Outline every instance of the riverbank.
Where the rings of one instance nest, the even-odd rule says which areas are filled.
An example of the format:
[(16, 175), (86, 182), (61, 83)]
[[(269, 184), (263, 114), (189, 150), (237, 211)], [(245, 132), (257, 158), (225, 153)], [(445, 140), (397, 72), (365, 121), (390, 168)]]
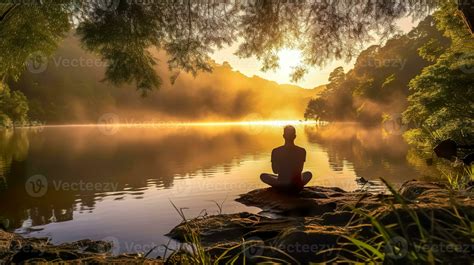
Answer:
[(58, 263), (63, 264), (67, 263), (80, 264), (149, 264), (163, 264), (162, 260), (149, 259), (137, 254), (131, 254), (115, 256), (111, 256), (112, 243), (101, 241), (83, 240), (75, 242), (58, 245), (52, 245), (47, 238), (25, 238), (18, 235), (0, 230), (0, 264), (21, 264)]
[[(308, 187), (297, 197), (284, 196), (269, 189), (254, 190), (236, 199), (246, 205), (262, 208), (261, 214), (239, 213), (201, 217), (184, 222), (173, 229), (169, 236), (179, 241), (197, 244), (199, 249), (204, 249), (208, 260), (232, 261), (256, 263), (270, 260), (302, 264), (334, 261), (367, 262), (409, 263), (414, 261), (439, 262), (446, 264), (470, 264), (474, 259), (474, 187), (454, 191), (444, 184), (418, 181), (410, 181), (403, 184), (398, 191), (393, 190), (388, 194), (372, 194), (364, 192), (347, 192), (338, 188)], [(176, 261), (189, 260), (189, 255), (196, 255), (200, 252), (183, 251), (174, 257)]]
[[(444, 183), (417, 181), (408, 181), (397, 191), (388, 189), (388, 193), (370, 193), (363, 191), (347, 192), (337, 187), (307, 187), (297, 196), (286, 196), (269, 189), (254, 190), (240, 196), (237, 201), (249, 206), (259, 207), (263, 211), (258, 214), (241, 213), (206, 216), (184, 221), (173, 229), (168, 236), (183, 243), (183, 248), (173, 253), (167, 260), (166, 264), (225, 262), (232, 261), (240, 263), (244, 260), (251, 264), (269, 260), (305, 264), (312, 262), (331, 262), (335, 261), (364, 262), (410, 263), (414, 260), (439, 262), (449, 264), (470, 264), (474, 259), (474, 186), (453, 190)], [(111, 255), (112, 244), (108, 242), (86, 240), (54, 246), (47, 239), (27, 238), (11, 233), (0, 231), (0, 260), (8, 263), (49, 262), (102, 263), (165, 264), (162, 260), (146, 259), (143, 254)]]

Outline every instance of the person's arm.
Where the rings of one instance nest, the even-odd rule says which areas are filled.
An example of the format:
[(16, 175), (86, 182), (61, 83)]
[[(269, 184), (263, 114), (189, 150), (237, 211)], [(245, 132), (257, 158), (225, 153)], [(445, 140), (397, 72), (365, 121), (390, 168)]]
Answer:
[(305, 161), (306, 163), (306, 151), (304, 148), (301, 155), (301, 160), (299, 164), (300, 167), (298, 168), (299, 172), (303, 172), (304, 166)]
[(279, 174), (280, 170), (279, 169), (279, 165), (277, 161), (276, 160), (275, 150), (273, 150), (272, 153), (271, 157), (272, 169), (275, 174)]

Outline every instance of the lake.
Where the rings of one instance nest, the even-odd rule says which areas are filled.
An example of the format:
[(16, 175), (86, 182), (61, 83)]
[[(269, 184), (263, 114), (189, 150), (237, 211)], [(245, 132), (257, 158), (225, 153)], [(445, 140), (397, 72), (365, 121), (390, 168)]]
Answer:
[[(247, 207), (234, 201), (239, 195), (265, 186), (258, 180), (261, 172), (271, 172), (270, 155), (272, 149), (283, 143), (281, 124), (169, 124), (138, 126), (62, 126), (0, 131), (0, 217), (8, 228), (26, 236), (39, 237), (49, 237), (54, 244), (84, 239), (109, 240), (115, 243), (114, 253), (133, 252), (146, 252), (157, 245), (151, 256), (163, 255), (169, 239), (164, 235), (182, 221), (171, 202), (183, 210), (189, 218), (201, 215), (218, 213), (220, 203), (225, 214), (243, 211), (258, 213), (260, 209)], [(375, 181), (381, 177), (396, 185), (411, 179), (417, 179), (431, 174), (425, 165), (413, 155), (400, 133), (376, 127), (365, 128), (349, 124), (298, 125), (296, 143), (307, 150), (306, 170), (312, 171), (314, 176), (309, 185), (336, 186), (349, 191), (361, 188), (355, 181), (358, 176)]]

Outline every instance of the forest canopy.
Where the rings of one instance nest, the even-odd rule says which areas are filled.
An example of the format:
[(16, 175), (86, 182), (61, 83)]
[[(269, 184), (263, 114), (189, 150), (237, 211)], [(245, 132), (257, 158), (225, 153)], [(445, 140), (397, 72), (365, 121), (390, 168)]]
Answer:
[(314, 98), (309, 102), (305, 115), (306, 119), (317, 119), (337, 121), (354, 120), (366, 123), (378, 124), (388, 119), (397, 119), (400, 124), (409, 128), (405, 135), (411, 143), (432, 145), (442, 140), (451, 138), (461, 142), (471, 142), (474, 137), (474, 103), (474, 39), (457, 8), (454, 2), (445, 2), (433, 15), (426, 18), (408, 34), (394, 37), (381, 46), (372, 46), (360, 54), (353, 69), (345, 74), (343, 68), (336, 68), (331, 75), (327, 91), (320, 97)]
[[(372, 41), (376, 36), (385, 39), (397, 32), (396, 20), (410, 15), (415, 18), (426, 16), (436, 4), (414, 5), (404, 1), (347, 1), (343, 0), (325, 1), (270, 1), (266, 0), (244, 1), (135, 1), (126, 0), (106, 1), (60, 1), (45, 0), (26, 4), (2, 4), (0, 11), (2, 15), (0, 34), (0, 48), (11, 52), (7, 55), (3, 55), (0, 67), (0, 78), (18, 77), (29, 58), (36, 62), (47, 59), (57, 46), (59, 41), (71, 30), (76, 30), (85, 48), (98, 54), (109, 63), (105, 78), (115, 84), (132, 83), (143, 93), (159, 87), (162, 81), (152, 70), (152, 66), (158, 62), (148, 51), (153, 48), (164, 49), (169, 56), (168, 66), (177, 72), (184, 71), (195, 74), (200, 71), (210, 71), (209, 53), (240, 40), (236, 54), (242, 57), (254, 56), (263, 62), (263, 70), (278, 68), (277, 51), (284, 47), (292, 47), (303, 51), (303, 62), (293, 73), (294, 79), (302, 78), (308, 67), (325, 64), (335, 59), (351, 59), (357, 55), (368, 41)], [(24, 43), (21, 48), (16, 43)]]
[[(104, 80), (116, 86), (124, 84), (131, 85), (144, 95), (163, 86), (164, 81), (155, 68), (160, 62), (152, 51), (164, 51), (167, 55), (166, 65), (173, 74), (167, 78), (174, 83), (182, 71), (193, 75), (214, 70), (209, 55), (214, 51), (233, 44), (238, 44), (236, 54), (242, 58), (255, 57), (261, 61), (266, 71), (278, 68), (277, 51), (288, 47), (302, 51), (302, 62), (291, 74), (294, 81), (305, 77), (310, 67), (323, 66), (335, 60), (351, 60), (357, 58), (354, 68), (346, 73), (344, 69), (338, 68), (332, 73), (325, 94), (309, 102), (305, 117), (309, 119), (352, 120), (375, 123), (403, 115), (403, 120), (413, 128), (409, 133), (412, 139), (429, 139), (421, 135), (435, 135), (439, 138), (453, 137), (464, 138), (472, 134), (472, 95), (473, 39), (458, 10), (458, 3), (464, 9), (471, 8), (470, 3), (451, 0), (429, 1), (350, 1), (342, 0), (320, 1), (287, 0), (221, 1), (136, 1), (126, 0), (104, 1), (63, 1), (44, 0), (18, 3), (4, 0), (0, 5), (0, 50), (5, 51), (0, 56), (0, 77), (2, 84), (3, 102), (0, 111), (3, 120), (23, 121), (27, 119), (28, 103), (20, 87), (13, 91), (5, 84), (17, 81), (26, 69), (31, 72), (41, 71), (44, 64), (69, 34), (76, 34), (85, 50), (95, 54), (106, 63)], [(405, 16), (422, 22), (407, 35), (401, 35), (397, 28), (397, 21)], [(367, 44), (375, 41), (382, 44), (366, 48)], [(15, 101), (18, 107), (12, 108), (10, 103)]]

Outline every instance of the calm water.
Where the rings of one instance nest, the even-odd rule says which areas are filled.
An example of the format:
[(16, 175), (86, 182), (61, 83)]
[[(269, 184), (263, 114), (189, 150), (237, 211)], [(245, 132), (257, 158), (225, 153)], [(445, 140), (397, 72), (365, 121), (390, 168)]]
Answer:
[[(223, 211), (227, 213), (246, 211), (257, 213), (259, 209), (246, 207), (233, 201), (238, 195), (264, 186), (259, 181), (259, 173), (271, 171), (270, 158), (271, 149), (282, 143), (280, 126), (237, 126), (153, 126), (146, 128), (119, 127), (114, 129), (98, 127), (48, 127), (41, 130), (26, 129), (13, 132), (0, 131), (0, 217), (11, 229), (26, 236), (50, 237), (54, 244), (88, 238), (112, 240), (118, 245), (114, 252), (147, 252), (151, 247), (169, 243), (169, 239), (163, 236), (181, 221), (170, 201), (183, 208), (188, 217), (194, 217), (206, 211), (210, 215), (218, 212), (215, 202), (224, 203)], [(356, 176), (372, 180), (383, 177), (395, 184), (427, 174), (408, 151), (408, 147), (399, 135), (388, 135), (380, 128), (362, 129), (352, 124), (333, 124), (320, 127), (314, 125), (297, 127), (298, 133), (297, 144), (307, 149), (306, 169), (312, 171), (315, 177), (309, 185), (337, 186), (347, 190), (357, 189)], [(153, 252), (154, 256), (163, 254), (164, 248), (160, 247)]]

